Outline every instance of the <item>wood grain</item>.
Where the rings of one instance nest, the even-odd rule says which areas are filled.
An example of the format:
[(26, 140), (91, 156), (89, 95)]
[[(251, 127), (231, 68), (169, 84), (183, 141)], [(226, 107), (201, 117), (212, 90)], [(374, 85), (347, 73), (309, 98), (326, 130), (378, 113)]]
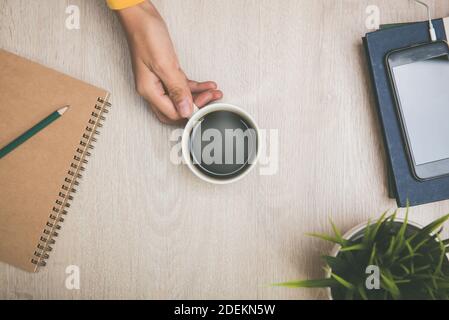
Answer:
[[(320, 255), (330, 249), (327, 245), (307, 237), (306, 232), (329, 232), (329, 216), (345, 230), (396, 205), (387, 196), (385, 162), (380, 132), (360, 38), (367, 32), (365, 8), (372, 4), (380, 6), (382, 23), (425, 20), (425, 11), (407, 0), (226, 0), (159, 0), (155, 3), (167, 21), (184, 69), (191, 78), (217, 81), (225, 93), (224, 101), (242, 106), (256, 118), (262, 128), (280, 130), (279, 171), (275, 176), (261, 176), (256, 172), (242, 182), (231, 186), (215, 187), (200, 182), (182, 166), (175, 166), (170, 161), (170, 136), (173, 129), (158, 123), (145, 104), (135, 93), (127, 45), (117, 19), (102, 1), (72, 0), (0, 0), (0, 42), (2, 47), (109, 90), (113, 93), (113, 107), (47, 268), (35, 276), (0, 263), (0, 299), (92, 298), (107, 299), (214, 298), (237, 299), (312, 299), (325, 297), (320, 290), (292, 290), (266, 287), (274, 282), (322, 276)], [(413, 208), (412, 219), (425, 224), (449, 211), (449, 201)], [(81, 12), (81, 30), (65, 29), (65, 10), (68, 4), (79, 5)], [(64, 287), (67, 265), (78, 265), (81, 271), (81, 289), (70, 291)], [(442, 0), (430, 1), (435, 17), (449, 16), (449, 2)]]

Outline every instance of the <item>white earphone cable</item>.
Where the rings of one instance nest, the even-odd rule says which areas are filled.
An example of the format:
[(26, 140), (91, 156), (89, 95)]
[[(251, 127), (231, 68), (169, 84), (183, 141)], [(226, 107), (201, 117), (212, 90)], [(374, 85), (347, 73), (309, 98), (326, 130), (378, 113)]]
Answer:
[(436, 30), (435, 32), (434, 26), (432, 20), (430, 9), (428, 5), (429, 4), (427, 4), (420, 0), (413, 0), (417, 3), (423, 6), (427, 9), (429, 24), (429, 32), (432, 43), (433, 42), (437, 41)]

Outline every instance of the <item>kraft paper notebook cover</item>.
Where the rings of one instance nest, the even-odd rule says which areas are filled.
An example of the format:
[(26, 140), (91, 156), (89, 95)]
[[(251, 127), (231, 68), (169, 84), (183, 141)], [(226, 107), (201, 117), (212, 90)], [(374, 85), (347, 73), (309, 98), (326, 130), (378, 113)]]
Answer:
[(35, 272), (46, 263), (62, 222), (69, 206), (88, 156), (90, 147), (93, 142), (109, 105), (108, 101), (109, 93), (105, 91), (0, 49), (0, 149), (60, 107), (69, 105), (70, 109), (59, 119), (0, 160), (0, 260), (30, 272)]
[[(396, 199), (399, 207), (406, 207), (409, 201), (411, 206), (419, 205), (449, 199), (449, 177), (444, 177), (437, 179), (422, 182), (414, 178), (408, 159), (405, 143), (397, 114), (395, 101), (388, 76), (385, 59), (386, 55), (393, 50), (407, 47), (421, 43), (430, 42), (428, 22), (420, 22), (380, 30), (370, 33), (363, 39), (368, 59), (377, 103), (379, 118), (382, 126), (390, 174), (390, 192)], [(438, 40), (446, 40), (449, 33), (449, 18), (433, 20)]]

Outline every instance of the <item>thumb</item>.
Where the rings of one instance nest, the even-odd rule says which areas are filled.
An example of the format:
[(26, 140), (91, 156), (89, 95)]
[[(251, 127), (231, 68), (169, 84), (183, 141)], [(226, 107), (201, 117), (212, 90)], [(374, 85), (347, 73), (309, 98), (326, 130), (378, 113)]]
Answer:
[(176, 74), (172, 74), (168, 77), (162, 80), (168, 92), (169, 96), (175, 107), (180, 116), (184, 118), (188, 118), (192, 115), (193, 111), (193, 100), (186, 76), (182, 72), (178, 71)]

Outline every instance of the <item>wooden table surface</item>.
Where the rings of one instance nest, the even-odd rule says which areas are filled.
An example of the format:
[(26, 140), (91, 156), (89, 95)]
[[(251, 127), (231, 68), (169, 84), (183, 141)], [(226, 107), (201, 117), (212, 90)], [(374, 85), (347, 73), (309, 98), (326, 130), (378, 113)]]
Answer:
[[(306, 236), (306, 232), (330, 232), (328, 217), (345, 230), (396, 206), (395, 202), (388, 199), (384, 151), (361, 40), (366, 31), (367, 5), (379, 6), (381, 23), (414, 21), (426, 19), (426, 11), (408, 0), (161, 0), (154, 1), (168, 24), (183, 67), (190, 78), (217, 81), (225, 94), (224, 101), (244, 107), (256, 118), (261, 128), (279, 130), (279, 170), (274, 176), (261, 176), (258, 169), (243, 181), (229, 186), (212, 186), (199, 181), (185, 167), (172, 164), (170, 160), (172, 128), (159, 123), (135, 92), (127, 45), (118, 21), (102, 0), (0, 0), (0, 43), (1, 47), (111, 91), (113, 106), (47, 267), (38, 274), (27, 274), (8, 265), (0, 264), (0, 299), (82, 298), (171, 299), (307, 299), (324, 298), (323, 290), (297, 290), (268, 287), (270, 283), (322, 276), (321, 254), (327, 253), (331, 246)], [(427, 223), (449, 211), (449, 201), (412, 209), (412, 220)], [(65, 27), (66, 9), (69, 4), (80, 6), (81, 30), (69, 30)], [(80, 266), (80, 290), (68, 290), (65, 285), (68, 265)], [(449, 2), (444, 0), (429, 1), (435, 18), (449, 16)]]

